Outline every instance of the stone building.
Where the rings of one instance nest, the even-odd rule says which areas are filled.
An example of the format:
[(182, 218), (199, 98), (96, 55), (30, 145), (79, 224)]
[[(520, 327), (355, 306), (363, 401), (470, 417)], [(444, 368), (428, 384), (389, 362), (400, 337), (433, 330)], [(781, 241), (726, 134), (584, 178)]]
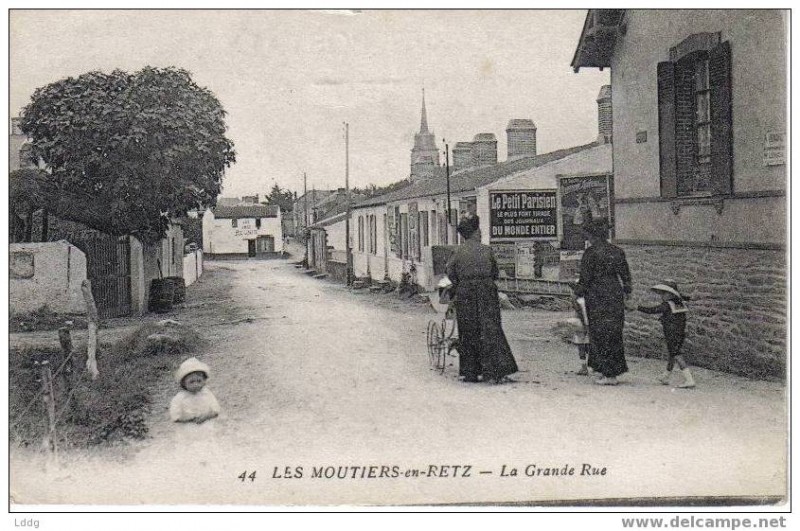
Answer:
[[(774, 377), (783, 376), (786, 367), (787, 287), (786, 133), (787, 73), (786, 69), (788, 13), (775, 10), (589, 10), (572, 64), (576, 72), (582, 67), (610, 68), (614, 114), (612, 133), (615, 188), (616, 242), (625, 249), (633, 274), (636, 298), (645, 299), (650, 285), (672, 277), (692, 299), (685, 353), (692, 363), (743, 374)], [(631, 312), (628, 317), (627, 340), (633, 352), (660, 357), (665, 355), (657, 321)]]

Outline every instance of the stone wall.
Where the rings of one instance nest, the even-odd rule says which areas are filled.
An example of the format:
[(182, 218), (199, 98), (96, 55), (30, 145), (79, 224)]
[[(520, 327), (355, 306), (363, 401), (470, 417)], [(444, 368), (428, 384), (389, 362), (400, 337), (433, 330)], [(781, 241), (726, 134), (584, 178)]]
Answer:
[[(782, 251), (722, 248), (643, 245), (621, 245), (625, 250), (632, 274), (635, 302), (649, 304), (655, 300), (649, 287), (667, 278), (677, 281), (681, 292), (690, 296), (686, 339), (684, 354), (689, 364), (759, 378), (785, 378), (786, 363), (787, 305), (786, 254)], [(660, 322), (656, 316), (629, 311), (626, 316), (626, 352), (635, 355), (668, 359)]]

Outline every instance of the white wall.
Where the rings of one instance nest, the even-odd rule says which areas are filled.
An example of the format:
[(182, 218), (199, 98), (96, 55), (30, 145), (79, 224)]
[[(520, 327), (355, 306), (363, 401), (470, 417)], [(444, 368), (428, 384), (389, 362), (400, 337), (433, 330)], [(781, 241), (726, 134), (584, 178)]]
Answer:
[(256, 229), (255, 218), (241, 218), (237, 220), (237, 227), (232, 227), (232, 219), (216, 219), (211, 210), (207, 210), (203, 217), (203, 251), (210, 254), (248, 254), (248, 240), (255, 240), (259, 236), (273, 236), (275, 244), (275, 252), (281, 253), (284, 249), (283, 236), (280, 215), (276, 217), (261, 218), (261, 227)]
[[(46, 305), (56, 313), (85, 313), (85, 307), (80, 287), (82, 282), (87, 278), (87, 264), (85, 254), (74, 246), (65, 241), (60, 242), (9, 244), (9, 257), (11, 267), (9, 285), (9, 300), (11, 313), (25, 313), (34, 311)], [(30, 266), (30, 257), (34, 263)]]
[[(354, 274), (358, 277), (370, 277), (376, 280), (382, 280), (387, 276), (396, 283), (401, 280), (403, 272), (408, 272), (412, 259), (399, 257), (391, 248), (387, 230), (384, 224), (384, 214), (399, 206), (401, 214), (408, 214), (408, 203), (416, 202), (418, 213), (428, 212), (428, 245), (423, 245), (424, 241), (421, 232), (421, 226), (417, 227), (420, 244), (420, 260), (413, 260), (417, 270), (417, 283), (427, 289), (433, 289), (433, 278), (431, 252), (431, 246), (445, 244), (439, 241), (438, 223), (432, 223), (432, 214), (436, 213), (437, 218), (446, 211), (446, 196), (406, 199), (388, 204), (353, 209), (351, 220), (351, 232), (353, 254)], [(369, 233), (366, 221), (368, 215), (375, 215), (377, 223), (377, 254), (369, 254)], [(364, 252), (358, 250), (358, 217), (362, 215), (365, 221), (364, 242)], [(451, 207), (457, 210), (459, 197), (454, 194), (451, 198)], [(454, 241), (454, 230), (451, 226), (450, 243)]]
[(183, 276), (186, 286), (193, 284), (203, 273), (203, 251), (199, 249), (195, 251), (184, 255), (183, 264)]

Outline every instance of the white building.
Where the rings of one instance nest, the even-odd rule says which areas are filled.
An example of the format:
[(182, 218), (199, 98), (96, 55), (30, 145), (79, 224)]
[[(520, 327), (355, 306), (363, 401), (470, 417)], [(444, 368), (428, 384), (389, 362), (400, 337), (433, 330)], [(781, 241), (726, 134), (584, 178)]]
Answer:
[(213, 209), (208, 209), (203, 216), (203, 249), (206, 256), (212, 258), (254, 257), (267, 257), (280, 255), (284, 249), (280, 207), (273, 205), (245, 204), (228, 206), (219, 205)]

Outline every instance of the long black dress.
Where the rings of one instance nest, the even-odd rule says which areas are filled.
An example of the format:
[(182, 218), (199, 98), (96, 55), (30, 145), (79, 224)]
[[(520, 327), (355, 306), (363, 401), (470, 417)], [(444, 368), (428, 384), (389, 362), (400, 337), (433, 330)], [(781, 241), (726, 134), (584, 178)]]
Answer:
[(469, 239), (459, 246), (447, 265), (447, 274), (454, 286), (456, 314), (459, 338), (459, 373), (467, 380), (475, 380), (479, 374), (483, 374), (485, 380), (498, 380), (507, 375), (517, 372), (518, 368), (502, 328), (500, 307), (497, 289), (494, 281), (498, 275), (498, 267), (490, 247)]
[(624, 314), (624, 297), (631, 292), (631, 277), (628, 264), (623, 250), (607, 241), (590, 246), (584, 253), (580, 267), (580, 279), (575, 291), (577, 296), (585, 297), (589, 324), (590, 352), (588, 366), (607, 377), (614, 377), (628, 371), (624, 353), (623, 340)]

